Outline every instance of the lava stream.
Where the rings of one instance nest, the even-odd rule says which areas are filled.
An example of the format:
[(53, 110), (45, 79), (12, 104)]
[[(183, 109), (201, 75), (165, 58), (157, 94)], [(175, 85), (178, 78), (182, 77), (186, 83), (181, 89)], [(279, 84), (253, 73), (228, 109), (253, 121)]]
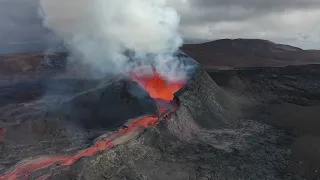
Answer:
[[(83, 157), (93, 156), (99, 152), (105, 150), (107, 150), (117, 145), (127, 141), (141, 133), (144, 129), (153, 127), (159, 124), (159, 118), (166, 119), (170, 117), (174, 111), (170, 111), (167, 109), (160, 109), (160, 113), (159, 117), (151, 116), (140, 119), (134, 120), (129, 127), (118, 132), (105, 139), (101, 138), (94, 146), (90, 147), (79, 152), (73, 156), (44, 156), (40, 157), (30, 160), (23, 161), (17, 165), (12, 171), (5, 175), (0, 178), (0, 180), (15, 180), (23, 178), (28, 178), (32, 173), (37, 171), (54, 165), (67, 166), (71, 165)], [(149, 92), (151, 97), (155, 99), (161, 99), (167, 102), (171, 102), (174, 97), (174, 93), (176, 92), (184, 86), (184, 84), (170, 84), (165, 81), (159, 74), (154, 71), (154, 77), (143, 77), (133, 76), (132, 80), (140, 84), (145, 90)], [(46, 175), (39, 178), (44, 179), (50, 177)], [(165, 114), (166, 111), (169, 111), (169, 114)], [(1, 130), (0, 135), (1, 136)]]

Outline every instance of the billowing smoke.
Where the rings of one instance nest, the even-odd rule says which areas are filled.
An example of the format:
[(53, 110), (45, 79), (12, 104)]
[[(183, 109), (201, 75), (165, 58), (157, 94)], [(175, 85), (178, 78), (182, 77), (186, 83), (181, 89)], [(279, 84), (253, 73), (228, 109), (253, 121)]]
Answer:
[(159, 73), (169, 80), (177, 81), (185, 78), (185, 72), (188, 67), (184, 64), (179, 63), (177, 59), (173, 57), (173, 53), (177, 51), (183, 42), (178, 32), (180, 18), (176, 11), (168, 5), (167, 0), (65, 0), (41, 0), (40, 2), (45, 26), (54, 31), (56, 35), (63, 39), (77, 59), (91, 66), (96, 74), (113, 73), (117, 73), (128, 74), (130, 71), (139, 69), (144, 72), (150, 72), (153, 65)]

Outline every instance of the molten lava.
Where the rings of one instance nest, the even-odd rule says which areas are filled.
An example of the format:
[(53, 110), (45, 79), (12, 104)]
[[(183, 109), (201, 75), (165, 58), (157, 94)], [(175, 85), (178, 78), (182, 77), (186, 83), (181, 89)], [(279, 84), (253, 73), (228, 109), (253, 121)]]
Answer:
[(167, 81), (159, 74), (154, 69), (154, 74), (151, 76), (140, 77), (136, 75), (132, 75), (132, 80), (136, 82), (148, 92), (149, 92), (150, 96), (155, 99), (160, 99), (164, 100), (169, 101), (173, 100), (174, 96), (174, 93), (181, 89), (181, 88), (185, 86), (185, 84), (183, 83), (171, 83)]
[[(135, 120), (129, 127), (118, 132), (112, 135), (105, 139), (103, 138), (99, 139), (97, 143), (93, 146), (85, 149), (72, 156), (44, 156), (40, 157), (30, 160), (24, 161), (18, 164), (15, 169), (0, 178), (0, 180), (8, 180), (27, 179), (32, 173), (45, 168), (58, 164), (62, 167), (71, 165), (83, 157), (93, 156), (99, 152), (105, 150), (112, 148), (132, 138), (141, 133), (144, 129), (153, 127), (159, 124), (160, 120), (167, 119), (173, 114), (175, 110), (165, 109), (160, 109), (159, 112), (160, 112), (159, 117), (151, 116), (140, 119)], [(139, 77), (135, 76), (131, 79), (136, 82), (140, 84), (145, 90), (149, 92), (151, 97), (155, 99), (161, 99), (167, 102), (172, 102), (175, 93), (185, 85), (183, 84), (171, 84), (164, 80), (155, 70), (153, 77)], [(47, 179), (51, 175), (40, 176), (38, 180), (43, 180)], [(1, 139), (1, 137), (1, 130), (0, 135)]]
[(7, 131), (7, 129), (6, 128), (2, 128), (1, 130), (0, 128), (0, 142), (5, 140), (5, 138), (4, 137)]

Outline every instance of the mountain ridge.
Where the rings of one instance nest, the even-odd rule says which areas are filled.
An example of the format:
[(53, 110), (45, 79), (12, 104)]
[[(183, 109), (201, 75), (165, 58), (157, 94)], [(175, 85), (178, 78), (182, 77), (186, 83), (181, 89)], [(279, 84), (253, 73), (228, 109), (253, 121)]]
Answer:
[(291, 65), (319, 64), (320, 50), (306, 50), (286, 44), (278, 44), (268, 40), (258, 39), (221, 39), (199, 44), (184, 44), (181, 48), (184, 52), (201, 63), (207, 68), (229, 69), (243, 67), (279, 67)]

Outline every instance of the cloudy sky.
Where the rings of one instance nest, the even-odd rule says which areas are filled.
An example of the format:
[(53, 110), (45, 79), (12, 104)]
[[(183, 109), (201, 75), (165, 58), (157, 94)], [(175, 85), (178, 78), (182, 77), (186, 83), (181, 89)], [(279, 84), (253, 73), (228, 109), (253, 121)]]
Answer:
[[(259, 38), (271, 40), (278, 43), (284, 43), (301, 47), (307, 49), (320, 49), (320, 0), (171, 0), (171, 4), (177, 9), (181, 16), (181, 33), (185, 40), (198, 42), (212, 40), (222, 38)], [(46, 42), (50, 41), (53, 45), (52, 37), (42, 26), (41, 20), (38, 15), (38, 0), (0, 0), (0, 53), (7, 52), (34, 51), (42, 48), (48, 46)]]
[(182, 18), (181, 27), (182, 25), (182, 34), (189, 39), (198, 39), (203, 40), (221, 38), (259, 38), (266, 39), (281, 43), (286, 43), (306, 48), (313, 48), (320, 49), (320, 0), (186, 0), (186, 2), (177, 6)]

